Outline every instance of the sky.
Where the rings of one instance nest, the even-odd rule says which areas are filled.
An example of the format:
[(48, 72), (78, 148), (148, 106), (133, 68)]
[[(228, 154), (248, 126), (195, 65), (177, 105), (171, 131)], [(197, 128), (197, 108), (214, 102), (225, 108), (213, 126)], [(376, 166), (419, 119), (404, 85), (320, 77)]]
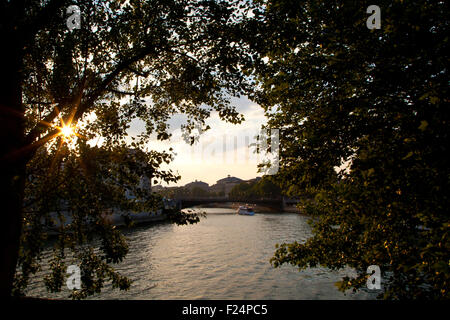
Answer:
[[(245, 97), (231, 99), (232, 103), (238, 112), (244, 115), (245, 121), (240, 124), (234, 125), (221, 120), (216, 112), (211, 113), (211, 117), (206, 122), (212, 129), (200, 134), (198, 142), (191, 146), (184, 141), (181, 135), (180, 125), (186, 122), (186, 116), (181, 114), (174, 115), (168, 122), (170, 125), (172, 136), (169, 141), (158, 141), (155, 137), (150, 143), (149, 148), (158, 151), (168, 150), (171, 146), (176, 154), (174, 160), (168, 165), (162, 166), (162, 169), (171, 169), (182, 177), (176, 184), (170, 184), (169, 186), (182, 186), (190, 182), (197, 180), (213, 185), (218, 180), (231, 175), (245, 180), (261, 176), (257, 171), (257, 166), (264, 158), (254, 153), (255, 147), (249, 145), (256, 142), (255, 137), (261, 130), (261, 126), (267, 120), (261, 107)], [(134, 120), (129, 131), (129, 135), (137, 135), (142, 129), (142, 124)], [(163, 187), (168, 185), (164, 182)]]

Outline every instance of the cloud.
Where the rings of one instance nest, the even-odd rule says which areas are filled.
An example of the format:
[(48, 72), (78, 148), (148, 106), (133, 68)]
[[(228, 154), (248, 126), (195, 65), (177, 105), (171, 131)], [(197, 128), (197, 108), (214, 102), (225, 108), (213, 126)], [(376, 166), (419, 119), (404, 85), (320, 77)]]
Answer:
[[(201, 134), (197, 143), (192, 147), (184, 141), (181, 134), (181, 124), (186, 123), (187, 117), (182, 114), (175, 115), (168, 121), (172, 138), (168, 141), (159, 141), (155, 138), (151, 140), (149, 147), (154, 150), (161, 151), (167, 151), (171, 146), (176, 154), (174, 162), (162, 168), (177, 171), (183, 177), (177, 185), (183, 185), (196, 179), (212, 184), (229, 174), (244, 179), (254, 178), (257, 174), (257, 166), (259, 159), (247, 145), (255, 142), (254, 138), (259, 132), (262, 126), (267, 120), (261, 107), (244, 97), (239, 99), (233, 98), (232, 103), (245, 118), (244, 122), (237, 125), (226, 122), (220, 119), (217, 112), (213, 112), (205, 123), (212, 128)], [(135, 134), (145, 129), (142, 121), (135, 120), (129, 130), (130, 134)]]

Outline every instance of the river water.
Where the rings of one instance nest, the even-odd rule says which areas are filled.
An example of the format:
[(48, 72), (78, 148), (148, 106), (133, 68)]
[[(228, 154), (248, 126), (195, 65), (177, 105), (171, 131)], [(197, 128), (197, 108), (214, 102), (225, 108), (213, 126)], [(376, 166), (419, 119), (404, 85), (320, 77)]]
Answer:
[[(204, 210), (208, 215), (197, 224), (185, 226), (178, 226), (167, 223), (139, 226), (123, 231), (129, 242), (130, 251), (122, 263), (115, 268), (134, 281), (129, 291), (122, 291), (106, 286), (100, 295), (92, 296), (91, 299), (247, 299), (255, 300), (264, 299), (375, 299), (376, 293), (365, 290), (344, 295), (333, 284), (344, 276), (353, 274), (351, 269), (335, 272), (320, 268), (312, 268), (301, 271), (291, 265), (284, 265), (280, 268), (273, 268), (269, 261), (275, 250), (275, 244), (295, 241), (304, 241), (311, 235), (307, 217), (296, 214), (269, 214), (257, 213), (253, 216), (236, 215), (232, 209), (209, 208)], [(66, 287), (60, 294), (51, 294), (46, 291), (43, 280), (45, 269), (33, 278), (26, 295), (37, 297), (67, 298), (69, 291)], [(44, 261), (50, 257), (51, 249), (44, 252)]]

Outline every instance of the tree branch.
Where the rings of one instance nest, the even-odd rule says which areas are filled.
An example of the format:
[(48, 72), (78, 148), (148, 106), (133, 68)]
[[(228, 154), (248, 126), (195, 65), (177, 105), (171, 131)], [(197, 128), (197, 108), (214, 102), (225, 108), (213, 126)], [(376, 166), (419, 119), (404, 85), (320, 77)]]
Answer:
[(74, 116), (73, 121), (77, 121), (89, 108), (91, 108), (95, 101), (106, 91), (108, 87), (120, 73), (127, 69), (134, 63), (140, 60), (153, 53), (157, 53), (154, 47), (147, 46), (143, 48), (134, 56), (118, 64), (115, 70), (111, 72), (89, 96), (85, 102), (78, 108)]
[(58, 17), (58, 11), (69, 1), (50, 0), (47, 5), (40, 10), (35, 17), (31, 19), (30, 23), (24, 23), (18, 31), (18, 32), (25, 40), (27, 47), (33, 40), (37, 32), (45, 28), (54, 18)]

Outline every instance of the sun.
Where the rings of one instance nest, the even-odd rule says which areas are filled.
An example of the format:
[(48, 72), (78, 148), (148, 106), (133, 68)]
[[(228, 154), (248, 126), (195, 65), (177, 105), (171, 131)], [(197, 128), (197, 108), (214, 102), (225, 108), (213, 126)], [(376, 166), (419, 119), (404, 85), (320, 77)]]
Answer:
[(60, 128), (61, 134), (65, 139), (71, 139), (75, 134), (74, 127), (69, 125), (68, 126), (64, 126)]
[(67, 120), (63, 120), (58, 108), (55, 106), (56, 113), (59, 119), (60, 125), (50, 123), (43, 121), (41, 122), (49, 127), (57, 129), (51, 133), (50, 139), (57, 137), (63, 138), (59, 142), (64, 143), (70, 147), (76, 146), (77, 138), (87, 139), (77, 131), (80, 131), (80, 127), (77, 127), (77, 123), (73, 121), (73, 113)]
[(65, 124), (63, 123), (61, 127), (58, 126), (59, 133), (58, 134), (63, 138), (66, 143), (75, 141), (75, 137), (81, 137), (76, 131), (76, 127), (73, 125), (69, 124)]

